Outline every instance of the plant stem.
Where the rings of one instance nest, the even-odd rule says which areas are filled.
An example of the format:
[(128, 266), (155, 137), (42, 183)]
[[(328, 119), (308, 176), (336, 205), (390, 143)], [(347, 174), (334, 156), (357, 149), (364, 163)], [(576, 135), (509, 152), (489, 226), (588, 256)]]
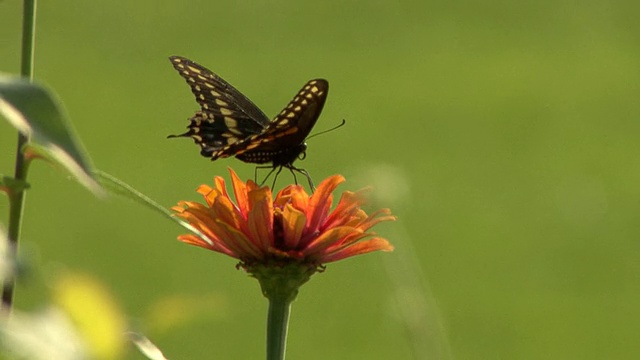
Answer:
[(35, 23), (36, 0), (24, 0), (23, 7), (23, 29), (22, 40), (21, 75), (32, 80), (33, 78), (34, 54)]
[[(26, 78), (32, 80), (33, 76), (35, 25), (35, 20), (36, 0), (24, 0), (23, 5), (23, 23), (21, 65), (21, 75)], [(20, 187), (10, 192), (9, 198), (10, 206), (8, 230), (8, 254), (10, 259), (15, 260), (17, 256), (18, 243), (20, 232), (26, 194), (24, 187)], [(19, 133), (18, 137), (17, 146), (14, 179), (26, 182), (28, 168), (28, 164), (22, 151), (24, 146), (29, 140), (27, 136)], [(5, 279), (2, 292), (2, 308), (6, 313), (11, 310), (13, 302), (13, 296), (15, 285), (15, 275), (10, 275)]]
[(288, 293), (284, 296), (273, 296), (269, 298), (268, 320), (267, 329), (267, 360), (284, 360), (285, 358), (286, 341), (288, 328), (288, 323), (291, 306), (291, 298)]

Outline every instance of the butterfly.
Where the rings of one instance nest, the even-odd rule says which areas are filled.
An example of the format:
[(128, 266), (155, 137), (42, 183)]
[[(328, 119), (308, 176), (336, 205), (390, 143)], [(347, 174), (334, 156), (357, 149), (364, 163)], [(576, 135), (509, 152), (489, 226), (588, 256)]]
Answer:
[(323, 79), (309, 80), (283, 110), (271, 120), (250, 100), (230, 84), (214, 73), (202, 66), (184, 57), (174, 56), (169, 58), (173, 66), (187, 82), (201, 108), (189, 120), (188, 131), (182, 134), (169, 136), (169, 138), (178, 137), (191, 137), (201, 148), (201, 154), (214, 160), (234, 156), (244, 162), (259, 164), (272, 163), (266, 166), (257, 166), (255, 171), (256, 179), (258, 168), (272, 168), (262, 183), (266, 181), (273, 172), (277, 170), (273, 184), (284, 167), (289, 169), (297, 182), (294, 170), (306, 176), (311, 190), (316, 189), (307, 170), (293, 166), (295, 159), (305, 159), (307, 146), (305, 140), (316, 122), (323, 108), (328, 92), (328, 82)]

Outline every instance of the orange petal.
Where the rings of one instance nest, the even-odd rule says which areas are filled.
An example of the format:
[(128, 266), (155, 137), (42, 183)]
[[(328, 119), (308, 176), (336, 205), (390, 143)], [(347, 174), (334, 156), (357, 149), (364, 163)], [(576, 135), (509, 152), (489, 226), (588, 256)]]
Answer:
[(178, 203), (179, 204), (172, 207), (171, 206), (171, 210), (172, 210), (178, 214), (174, 214), (177, 215), (181, 213), (186, 209)]
[(242, 215), (245, 219), (248, 215), (249, 211), (249, 204), (246, 184), (239, 178), (233, 169), (229, 168), (229, 171), (231, 175), (233, 187), (237, 205)]
[(325, 256), (321, 259), (323, 263), (327, 263), (337, 261), (346, 258), (371, 252), (380, 250), (383, 251), (391, 251), (395, 248), (385, 239), (381, 238), (371, 238), (371, 239), (364, 241), (359, 242), (341, 250)]
[(207, 196), (206, 195), (214, 189), (210, 186), (206, 184), (203, 184), (199, 186), (196, 191), (200, 194), (203, 195)]
[(315, 255), (324, 251), (333, 245), (338, 244), (345, 240), (347, 237), (358, 236), (363, 233), (361, 231), (352, 227), (344, 226), (332, 228), (324, 232), (319, 236), (311, 241), (305, 249), (305, 253), (309, 255)]
[(369, 189), (364, 189), (357, 192), (345, 191), (342, 195), (338, 204), (329, 216), (323, 225), (323, 228), (326, 228), (345, 225), (354, 214), (358, 212), (359, 208), (365, 201), (365, 193)]
[(236, 228), (241, 229), (245, 221), (239, 211), (234, 205), (231, 200), (226, 197), (220, 196), (217, 200), (212, 206), (211, 209), (214, 213), (215, 219), (226, 223)]
[(208, 205), (210, 206), (214, 203), (216, 198), (221, 194), (219, 190), (211, 188), (211, 187), (205, 184), (198, 186), (197, 192), (202, 195), (205, 199)]
[(271, 194), (271, 190), (267, 187), (262, 187), (249, 192), (249, 206), (250, 210), (248, 216), (247, 222), (248, 226), (248, 230), (252, 241), (265, 251), (267, 249), (274, 244), (273, 237), (273, 204)]
[(179, 217), (190, 223), (192, 226), (202, 233), (209, 239), (214, 242), (219, 241), (218, 235), (220, 230), (218, 224), (211, 215), (211, 213), (208, 209), (202, 210), (191, 208), (178, 215)]
[(178, 236), (178, 240), (188, 244), (197, 246), (214, 251), (222, 253), (229, 256), (236, 257), (229, 249), (227, 249), (220, 244), (215, 242), (209, 243), (197, 236), (192, 234), (182, 235)]
[[(252, 180), (249, 179), (246, 183), (246, 186), (249, 192), (250, 191), (260, 188), (260, 186)], [(267, 187), (268, 189), (268, 186), (264, 186)]]
[(287, 204), (282, 213), (283, 236), (285, 241), (284, 248), (289, 249), (294, 249), (298, 248), (304, 229), (307, 219), (304, 213), (296, 208), (291, 204)]
[(236, 254), (238, 259), (248, 258), (261, 259), (264, 255), (263, 251), (255, 244), (241, 231), (225, 223), (220, 222), (221, 227), (225, 229), (226, 234), (223, 236), (219, 236), (222, 243)]
[(302, 186), (296, 185), (291, 187), (290, 202), (293, 207), (297, 209), (302, 211), (306, 211), (306, 210), (309, 205), (310, 197)]
[(303, 211), (308, 207), (309, 196), (301, 185), (289, 185), (283, 189), (276, 195), (276, 199), (274, 201), (274, 205), (283, 209), (286, 204), (291, 204), (297, 209)]
[(334, 175), (322, 181), (319, 185), (317, 189), (311, 197), (307, 208), (306, 209), (307, 221), (306, 232), (311, 233), (316, 232), (321, 224), (323, 223), (329, 213), (331, 206), (332, 196), (331, 194), (339, 184), (340, 184), (346, 180), (340, 175)]
[(385, 208), (386, 209), (381, 209), (375, 212), (362, 221), (362, 222), (356, 226), (361, 230), (365, 231), (377, 224), (384, 221), (395, 221), (397, 218), (391, 214), (390, 210)]

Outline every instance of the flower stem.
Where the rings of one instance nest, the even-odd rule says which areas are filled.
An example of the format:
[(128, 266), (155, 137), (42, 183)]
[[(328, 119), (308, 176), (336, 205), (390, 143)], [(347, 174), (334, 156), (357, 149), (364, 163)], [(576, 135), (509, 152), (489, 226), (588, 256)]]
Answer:
[(248, 272), (259, 281), (263, 295), (269, 300), (269, 304), (267, 324), (267, 360), (285, 360), (286, 341), (288, 329), (288, 323), (291, 305), (297, 296), (300, 286), (308, 281), (310, 277), (316, 270), (316, 266), (303, 265), (293, 262), (287, 265), (285, 264), (263, 263), (244, 267)]
[[(23, 5), (23, 24), (22, 43), (21, 66), (21, 75), (31, 80), (33, 76), (34, 43), (35, 31), (35, 20), (36, 0), (24, 0)], [(19, 187), (10, 192), (9, 197), (10, 207), (8, 229), (8, 254), (11, 259), (16, 259), (17, 255), (17, 251), (26, 194), (24, 187)], [(28, 136), (19, 132), (17, 146), (14, 179), (26, 182), (28, 167), (28, 163), (23, 152), (24, 145), (29, 141)], [(13, 296), (15, 285), (15, 279), (14, 275), (10, 275), (5, 279), (2, 292), (2, 309), (7, 312), (11, 310), (13, 301)]]
[(268, 322), (267, 327), (267, 360), (284, 360), (285, 358), (286, 341), (288, 328), (288, 323), (292, 300), (290, 296), (273, 296), (269, 298)]
[(30, 79), (30, 81), (33, 77), (34, 51), (35, 27), (35, 22), (36, 0), (24, 0), (23, 7), (23, 27), (22, 40), (21, 75)]

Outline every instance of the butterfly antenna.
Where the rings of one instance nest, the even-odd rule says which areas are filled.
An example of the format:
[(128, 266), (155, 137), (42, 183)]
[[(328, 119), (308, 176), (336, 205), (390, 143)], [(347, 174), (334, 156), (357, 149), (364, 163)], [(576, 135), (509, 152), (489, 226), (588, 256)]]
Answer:
[(308, 140), (319, 135), (324, 134), (337, 129), (345, 125), (346, 124), (346, 120), (344, 118), (341, 123), (338, 125), (332, 128), (314, 134), (306, 138), (305, 140)]

